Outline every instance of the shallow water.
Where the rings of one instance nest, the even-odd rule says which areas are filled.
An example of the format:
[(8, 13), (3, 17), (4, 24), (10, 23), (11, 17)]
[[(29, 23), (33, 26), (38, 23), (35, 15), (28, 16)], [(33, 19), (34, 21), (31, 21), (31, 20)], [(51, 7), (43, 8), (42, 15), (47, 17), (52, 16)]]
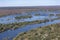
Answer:
[[(32, 18), (29, 18), (17, 20), (14, 18), (17, 16), (26, 16), (21, 14), (20, 14), (18, 15), (11, 15), (3, 17), (0, 18), (0, 23), (5, 24), (13, 23), (18, 22), (23, 22), (30, 21), (41, 20), (48, 19), (50, 17), (45, 14), (41, 14), (40, 16), (36, 16), (32, 15)], [(58, 18), (56, 16), (52, 16), (51, 19)], [(27, 15), (27, 14), (26, 13), (26, 15)], [(42, 17), (42, 15), (43, 15), (43, 16)]]
[(60, 20), (56, 20), (52, 22), (49, 22), (38, 24), (27, 25), (21, 28), (19, 28), (15, 30), (9, 30), (2, 33), (0, 33), (0, 40), (1, 40), (6, 37), (9, 37), (10, 40), (14, 37), (19, 33), (28, 31), (32, 29), (45, 26), (53, 24), (60, 23)]
[[(8, 30), (4, 32), (0, 33), (0, 40), (1, 40), (6, 37), (9, 37), (9, 40), (12, 40), (13, 36), (14, 37), (19, 33), (28, 31), (32, 29), (45, 26), (57, 23), (60, 23), (60, 19), (58, 20), (50, 21), (45, 23), (37, 24), (35, 24), (27, 25), (21, 28), (19, 28), (15, 30)], [(48, 14), (43, 14), (42, 12), (40, 16), (33, 16), (35, 15), (31, 13), (32, 17), (33, 18), (21, 19), (19, 21), (14, 18), (17, 16), (24, 16), (28, 14), (23, 14), (25, 15), (21, 14), (15, 15), (11, 15), (3, 17), (0, 18), (0, 23), (5, 24), (17, 22), (24, 22), (28, 21), (41, 20), (48, 19), (52, 18), (50, 19), (59, 18), (56, 16), (49, 17)], [(8, 21), (8, 19), (9, 19), (9, 20)]]

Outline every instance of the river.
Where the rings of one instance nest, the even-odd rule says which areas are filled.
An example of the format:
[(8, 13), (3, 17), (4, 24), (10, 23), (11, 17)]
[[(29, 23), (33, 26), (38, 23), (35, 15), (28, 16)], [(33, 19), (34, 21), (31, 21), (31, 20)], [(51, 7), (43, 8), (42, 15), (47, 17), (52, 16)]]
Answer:
[[(60, 23), (60, 19), (57, 20), (51, 21), (45, 23), (41, 23), (41, 24), (30, 24), (30, 25), (26, 25), (24, 27), (21, 28), (19, 28), (15, 30), (7, 30), (7, 31), (0, 33), (0, 40), (2, 40), (2, 39), (7, 37), (9, 38), (9, 40), (12, 40), (18, 34), (22, 32), (25, 32), (31, 30), (32, 29), (40, 27), (47, 26), (52, 24)], [(21, 15), (9, 15), (9, 16), (2, 17), (0, 18), (0, 23), (2, 23), (2, 24), (14, 23), (14, 22), (26, 22), (26, 21), (34, 21), (34, 20), (44, 20), (44, 19), (48, 19), (51, 18), (51, 19), (58, 18), (57, 16), (52, 16), (52, 17), (49, 17), (48, 15), (41, 14), (40, 16), (34, 16), (34, 15), (32, 15), (32, 18), (22, 19), (18, 21), (18, 20), (15, 19), (16, 16), (21, 16)], [(25, 15), (27, 15), (26, 13)], [(8, 20), (9, 18), (10, 20)], [(23, 16), (23, 15), (22, 16)]]

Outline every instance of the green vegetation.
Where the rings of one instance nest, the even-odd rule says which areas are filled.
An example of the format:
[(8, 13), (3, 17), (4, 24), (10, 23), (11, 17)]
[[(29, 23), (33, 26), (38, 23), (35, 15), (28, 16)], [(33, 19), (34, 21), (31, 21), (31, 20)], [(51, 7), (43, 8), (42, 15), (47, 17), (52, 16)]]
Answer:
[(28, 16), (16, 16), (15, 19), (23, 19), (28, 18), (32, 18), (32, 16), (30, 15), (26, 15)]
[(36, 24), (46, 22), (50, 20), (45, 19), (47, 20), (37, 20), (29, 22), (22, 22), (18, 23), (6, 24), (0, 24), (0, 32), (1, 32), (11, 29), (13, 30), (19, 28), (20, 27), (24, 27), (26, 25), (32, 24)]
[(60, 24), (53, 24), (48, 26), (47, 26), (34, 29), (27, 32), (24, 32), (17, 35), (13, 40), (60, 40)]
[(35, 16), (40, 16), (40, 14), (35, 14)]
[(50, 14), (50, 16), (54, 16), (54, 14)]
[(56, 14), (56, 16), (60, 16), (60, 14)]
[(60, 17), (56, 18), (55, 18), (50, 21), (52, 21), (60, 19)]
[[(50, 16), (54, 16), (54, 14), (50, 14)], [(60, 14), (56, 14), (56, 16), (60, 16)]]

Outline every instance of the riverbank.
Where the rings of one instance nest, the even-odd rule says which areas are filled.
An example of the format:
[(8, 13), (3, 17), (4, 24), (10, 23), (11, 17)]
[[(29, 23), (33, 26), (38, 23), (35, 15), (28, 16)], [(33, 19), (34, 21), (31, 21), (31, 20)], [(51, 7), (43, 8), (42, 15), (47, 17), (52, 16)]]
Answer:
[(40, 28), (42, 27), (34, 29), (27, 32), (20, 33), (12, 40), (60, 40), (60, 23), (58, 24), (54, 24), (47, 26)]

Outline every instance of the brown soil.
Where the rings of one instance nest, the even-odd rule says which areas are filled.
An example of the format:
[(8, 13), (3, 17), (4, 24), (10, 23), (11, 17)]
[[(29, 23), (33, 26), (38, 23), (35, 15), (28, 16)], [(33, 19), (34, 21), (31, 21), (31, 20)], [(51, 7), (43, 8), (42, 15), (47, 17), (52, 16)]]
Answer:
[(25, 12), (34, 11), (43, 9), (48, 10), (46, 9), (51, 10), (60, 10), (60, 6), (36, 6), (38, 7), (35, 6), (33, 7), (0, 7), (0, 16), (5, 15), (11, 14), (15, 14)]

